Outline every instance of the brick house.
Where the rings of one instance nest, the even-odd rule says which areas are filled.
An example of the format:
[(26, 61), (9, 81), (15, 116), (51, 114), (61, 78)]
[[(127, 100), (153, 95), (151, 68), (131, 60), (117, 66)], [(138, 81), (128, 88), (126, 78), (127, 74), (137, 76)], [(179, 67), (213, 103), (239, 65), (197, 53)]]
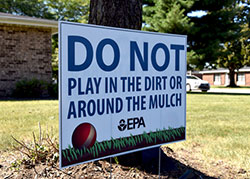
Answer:
[[(229, 76), (229, 71), (228, 69), (220, 68), (222, 69), (210, 70), (205, 70), (197, 72), (193, 75), (199, 74), (197, 75), (201, 75), (201, 78), (204, 80), (208, 81), (210, 84), (211, 85), (218, 85), (225, 86), (229, 85), (230, 81)], [(244, 67), (236, 71), (235, 80), (236, 84), (240, 86), (250, 86), (250, 67)]]
[(7, 96), (11, 94), (17, 82), (24, 79), (38, 79), (50, 82), (52, 77), (51, 56), (51, 36), (53, 33), (57, 33), (58, 27), (58, 22), (56, 21), (34, 18), (23, 16), (18, 16), (4, 13), (0, 13), (0, 96)]

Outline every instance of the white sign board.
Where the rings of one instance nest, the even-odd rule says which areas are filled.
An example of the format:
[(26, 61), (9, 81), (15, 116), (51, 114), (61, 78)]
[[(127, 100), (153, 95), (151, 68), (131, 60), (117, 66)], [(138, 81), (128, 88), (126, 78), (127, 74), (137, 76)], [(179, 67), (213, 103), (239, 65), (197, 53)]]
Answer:
[(59, 75), (60, 91), (59, 95), (60, 107), (60, 166), (61, 168), (99, 159), (109, 156), (114, 156), (159, 146), (163, 144), (178, 141), (185, 140), (186, 128), (186, 47), (187, 37), (182, 35), (166, 34), (156, 33), (99, 26), (65, 22), (59, 22), (59, 48), (60, 60)]

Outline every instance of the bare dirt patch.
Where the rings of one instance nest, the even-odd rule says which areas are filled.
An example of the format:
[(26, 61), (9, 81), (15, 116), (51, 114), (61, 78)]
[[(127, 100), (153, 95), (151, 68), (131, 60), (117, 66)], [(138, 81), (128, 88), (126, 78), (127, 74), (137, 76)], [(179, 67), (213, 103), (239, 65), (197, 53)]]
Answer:
[[(32, 165), (29, 163), (22, 163), (19, 167), (14, 165), (21, 161), (24, 156), (18, 152), (4, 151), (6, 152), (0, 152), (0, 178), (76, 178), (110, 178), (110, 170), (112, 170), (112, 178), (158, 178), (158, 157), (154, 158), (148, 162), (142, 163), (140, 155), (136, 154), (127, 155), (120, 158), (118, 158), (119, 164), (115, 163), (114, 160), (110, 167), (109, 159), (80, 165), (62, 170), (59, 170), (58, 165), (51, 166), (43, 162)], [(161, 178), (177, 178), (184, 176), (187, 178), (250, 178), (250, 171), (246, 171), (230, 165), (222, 161), (211, 161), (211, 163), (205, 163), (196, 156), (194, 155), (194, 151), (188, 151), (184, 149), (174, 151), (170, 148), (164, 147), (162, 148), (161, 173)]]

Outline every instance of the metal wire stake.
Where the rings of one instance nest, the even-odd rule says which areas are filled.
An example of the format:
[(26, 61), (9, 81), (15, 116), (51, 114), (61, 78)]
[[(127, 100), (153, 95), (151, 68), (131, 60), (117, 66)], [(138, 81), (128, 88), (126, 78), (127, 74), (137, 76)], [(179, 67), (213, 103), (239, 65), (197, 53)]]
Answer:
[(159, 146), (159, 163), (158, 168), (159, 166), (158, 171), (159, 179), (161, 178), (160, 171), (161, 173), (161, 148)]
[(110, 179), (112, 179), (112, 158), (110, 156)]

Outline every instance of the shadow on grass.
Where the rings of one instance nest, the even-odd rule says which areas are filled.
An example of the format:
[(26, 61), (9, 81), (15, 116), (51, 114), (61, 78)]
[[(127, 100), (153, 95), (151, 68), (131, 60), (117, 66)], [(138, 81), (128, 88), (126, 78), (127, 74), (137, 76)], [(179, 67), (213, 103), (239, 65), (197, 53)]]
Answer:
[(250, 95), (250, 93), (230, 93), (216, 92), (187, 92), (187, 94), (203, 95), (205, 94), (206, 95), (236, 95), (234, 96), (239, 95)]
[(58, 100), (58, 98), (54, 97), (40, 98), (21, 98), (7, 97), (0, 97), (0, 101), (14, 101), (12, 102), (19, 101), (30, 101), (45, 100)]
[(213, 86), (215, 85), (211, 86), (211, 88), (220, 88), (224, 89), (222, 88), (227, 89), (250, 89), (250, 86), (237, 86), (233, 87), (225, 86)]
[[(159, 149), (157, 146), (156, 148), (150, 149), (121, 156), (118, 157), (118, 160), (119, 164), (128, 167), (133, 167), (145, 172), (149, 174), (158, 175), (159, 173)], [(171, 157), (169, 157), (164, 153), (162, 149), (160, 149), (161, 155), (161, 160), (160, 165), (161, 167), (160, 172), (160, 176), (163, 178), (175, 178), (184, 179), (188, 178), (193, 179), (199, 178), (214, 179), (216, 178), (208, 176), (207, 175), (191, 167), (186, 165)], [(172, 150), (169, 147), (168, 150)], [(109, 159), (106, 160), (109, 161)], [(169, 151), (172, 152), (174, 151)]]

